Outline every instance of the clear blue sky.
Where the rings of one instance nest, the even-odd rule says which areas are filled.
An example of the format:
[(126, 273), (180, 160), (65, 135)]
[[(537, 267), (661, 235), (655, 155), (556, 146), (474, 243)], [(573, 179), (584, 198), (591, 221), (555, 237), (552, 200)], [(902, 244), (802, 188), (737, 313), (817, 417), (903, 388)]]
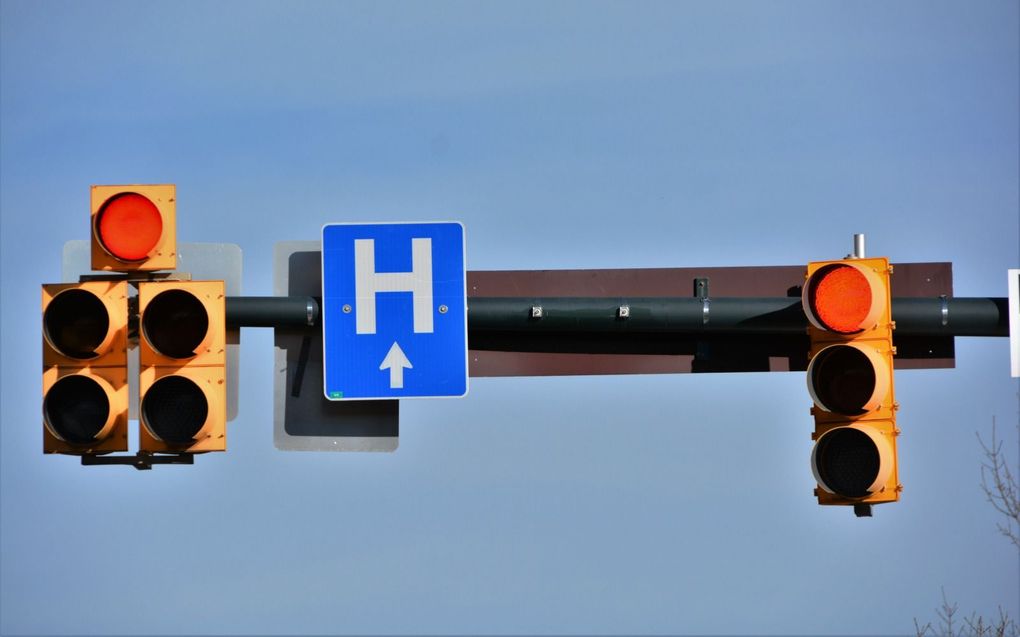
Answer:
[(957, 369), (898, 372), (901, 501), (859, 521), (847, 509), (817, 507), (808, 462), (812, 424), (803, 373), (473, 379), (466, 399), (402, 403), (400, 449), (392, 454), (287, 453), (272, 447), (272, 333), (248, 328), (242, 334), (240, 416), (229, 425), (229, 453), (201, 457), (193, 467), (84, 468), (73, 458), (41, 454), (39, 284), (59, 281), (63, 242), (87, 237), (90, 184), (176, 182), (180, 242), (235, 242), (244, 250), (244, 294), (271, 295), (273, 242), (316, 239), (324, 222), (456, 219), (465, 224), (469, 270), (801, 264), (845, 255), (853, 232), (867, 233), (870, 253), (900, 262), (952, 261), (958, 296), (1006, 296), (1006, 268), (1018, 267), (1018, 69), (1020, 20), (1016, 1), (635, 3), (47, 2), (1, 0), (0, 5), (2, 392), (0, 407), (0, 632), (5, 634), (114, 633), (760, 633), (907, 634), (915, 618), (933, 619), (941, 588), (967, 612), (1020, 614), (1017, 552), (994, 528), (999, 519), (980, 493), (978, 430), (987, 434), (994, 416), (1009, 451), (1017, 449), (1018, 382), (1010, 379), (1007, 339), (957, 339)]

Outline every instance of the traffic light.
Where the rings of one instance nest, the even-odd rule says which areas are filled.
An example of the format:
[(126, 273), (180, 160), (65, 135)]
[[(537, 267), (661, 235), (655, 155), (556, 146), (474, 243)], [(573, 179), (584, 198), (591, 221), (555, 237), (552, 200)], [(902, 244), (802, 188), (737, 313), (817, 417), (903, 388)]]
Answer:
[(891, 319), (890, 266), (886, 258), (850, 258), (838, 261), (809, 263), (801, 300), (810, 324), (808, 328), (811, 345), (807, 377), (808, 388), (815, 405), (812, 409), (815, 425), (811, 465), (818, 487), (815, 491), (819, 505), (854, 505), (857, 515), (870, 515), (870, 504), (897, 501), (902, 488), (898, 481), (896, 447), (896, 409), (893, 386), (893, 355), (892, 333), (895, 326)]
[(128, 397), (127, 367), (128, 284), (124, 282), (95, 281), (75, 284), (47, 284), (42, 287), (43, 356), (43, 452), (83, 455), (127, 450)]
[(223, 281), (163, 281), (139, 283), (139, 355), (140, 367), (139, 392), (140, 450), (149, 452), (194, 453), (225, 450), (226, 384), (225, 294)]
[(176, 269), (175, 205), (175, 186), (171, 184), (149, 185), (91, 186), (91, 268), (97, 271), (131, 272), (140, 271), (171, 270)]

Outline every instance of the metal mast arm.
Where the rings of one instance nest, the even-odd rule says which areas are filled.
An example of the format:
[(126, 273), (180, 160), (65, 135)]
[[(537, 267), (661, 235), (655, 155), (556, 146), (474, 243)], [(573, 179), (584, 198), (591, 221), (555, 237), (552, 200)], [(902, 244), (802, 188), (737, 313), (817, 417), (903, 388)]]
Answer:
[[(759, 335), (804, 333), (808, 324), (798, 297), (729, 297), (715, 298), (679, 297), (593, 298), (589, 297), (468, 297), (468, 332), (487, 331), (541, 333), (599, 333), (738, 334)], [(1007, 298), (893, 298), (892, 309), (897, 334), (916, 335), (1003, 337), (1009, 335)], [(321, 314), (319, 298), (297, 297), (227, 297), (226, 320), (230, 327), (302, 328), (318, 326)]]

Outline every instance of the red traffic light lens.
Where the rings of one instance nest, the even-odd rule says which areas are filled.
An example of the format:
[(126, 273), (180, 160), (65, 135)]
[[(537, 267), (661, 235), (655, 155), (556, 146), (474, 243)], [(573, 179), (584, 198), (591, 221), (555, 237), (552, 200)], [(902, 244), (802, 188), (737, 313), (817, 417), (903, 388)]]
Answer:
[(870, 282), (860, 270), (848, 265), (833, 265), (821, 270), (812, 278), (809, 291), (809, 303), (816, 319), (828, 330), (845, 334), (855, 333), (863, 329), (862, 325), (872, 311), (873, 292)]
[(115, 258), (125, 261), (138, 261), (147, 257), (157, 245), (163, 230), (163, 220), (158, 208), (151, 200), (137, 193), (123, 193), (112, 198), (104, 204), (98, 215), (96, 226), (99, 242)]

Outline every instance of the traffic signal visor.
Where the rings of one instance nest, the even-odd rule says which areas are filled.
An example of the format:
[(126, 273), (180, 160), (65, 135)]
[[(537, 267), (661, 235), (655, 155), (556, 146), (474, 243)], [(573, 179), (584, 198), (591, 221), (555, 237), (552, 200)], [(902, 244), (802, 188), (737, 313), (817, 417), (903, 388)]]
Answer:
[(175, 186), (171, 184), (156, 185), (93, 186), (91, 193), (92, 270), (125, 272), (136, 271), (174, 270), (176, 266), (175, 207)]

